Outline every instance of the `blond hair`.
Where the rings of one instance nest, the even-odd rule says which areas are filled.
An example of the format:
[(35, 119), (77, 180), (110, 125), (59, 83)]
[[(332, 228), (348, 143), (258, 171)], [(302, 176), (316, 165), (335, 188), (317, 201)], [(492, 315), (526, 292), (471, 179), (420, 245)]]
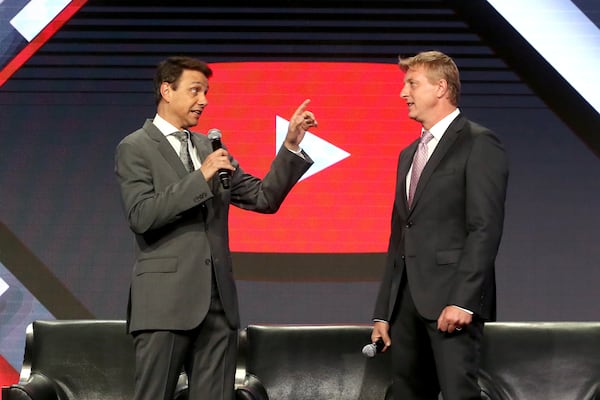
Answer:
[(441, 52), (437, 51), (426, 51), (418, 54), (412, 57), (405, 58), (399, 57), (398, 65), (404, 73), (409, 69), (421, 66), (426, 69), (429, 82), (434, 83), (442, 78), (447, 81), (449, 93), (449, 99), (453, 105), (457, 106), (460, 94), (460, 89), (461, 85), (460, 81), (458, 68), (452, 58)]

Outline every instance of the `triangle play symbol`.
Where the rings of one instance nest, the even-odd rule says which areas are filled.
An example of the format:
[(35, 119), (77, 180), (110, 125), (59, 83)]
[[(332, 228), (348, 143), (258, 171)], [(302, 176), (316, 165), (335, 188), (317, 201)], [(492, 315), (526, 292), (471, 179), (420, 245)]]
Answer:
[[(314, 163), (306, 173), (302, 176), (301, 181), (329, 167), (350, 156), (351, 154), (307, 131), (303, 140), (301, 146), (312, 159)], [(283, 143), (287, 133), (289, 121), (279, 116), (276, 116), (276, 140), (275, 153), (279, 150)]]

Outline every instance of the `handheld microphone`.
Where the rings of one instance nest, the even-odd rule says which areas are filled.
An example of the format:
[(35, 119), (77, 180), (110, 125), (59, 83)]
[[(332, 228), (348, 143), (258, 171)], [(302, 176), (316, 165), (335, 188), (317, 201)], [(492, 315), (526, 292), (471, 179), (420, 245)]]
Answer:
[(384, 341), (380, 338), (374, 343), (368, 344), (363, 347), (362, 352), (363, 355), (369, 358), (375, 357), (377, 353), (381, 353), (382, 350), (384, 346)]
[[(215, 151), (222, 148), (222, 144), (221, 139), (222, 135), (220, 129), (213, 128), (209, 130), (207, 135), (209, 140), (211, 141), (213, 151)], [(224, 189), (230, 189), (230, 175), (229, 171), (221, 168), (218, 172), (218, 176), (221, 183)]]

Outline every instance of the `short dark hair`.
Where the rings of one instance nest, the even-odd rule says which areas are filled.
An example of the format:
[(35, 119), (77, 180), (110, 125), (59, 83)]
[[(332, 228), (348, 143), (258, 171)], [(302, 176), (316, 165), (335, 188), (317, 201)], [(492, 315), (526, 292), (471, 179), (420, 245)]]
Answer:
[(204, 62), (191, 57), (181, 56), (172, 56), (160, 62), (157, 67), (154, 79), (155, 99), (157, 104), (159, 103), (162, 97), (160, 88), (163, 82), (166, 82), (172, 85), (175, 90), (177, 89), (178, 81), (184, 70), (193, 70), (203, 73), (207, 78), (211, 77), (213, 73), (210, 67)]

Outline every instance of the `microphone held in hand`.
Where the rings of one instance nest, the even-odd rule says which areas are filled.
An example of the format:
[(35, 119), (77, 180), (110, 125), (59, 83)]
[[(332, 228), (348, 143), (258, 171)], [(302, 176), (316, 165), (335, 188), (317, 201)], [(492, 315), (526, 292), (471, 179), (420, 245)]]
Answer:
[[(222, 148), (222, 144), (221, 139), (222, 135), (220, 129), (213, 128), (209, 130), (207, 135), (209, 140), (211, 141), (213, 151), (215, 151)], [(221, 183), (224, 189), (230, 189), (230, 171), (223, 169), (218, 170), (218, 176)]]
[(378, 339), (375, 343), (368, 344), (363, 347), (362, 352), (363, 355), (369, 358), (375, 357), (376, 354), (381, 353), (382, 350), (384, 346), (384, 343), (382, 339)]

